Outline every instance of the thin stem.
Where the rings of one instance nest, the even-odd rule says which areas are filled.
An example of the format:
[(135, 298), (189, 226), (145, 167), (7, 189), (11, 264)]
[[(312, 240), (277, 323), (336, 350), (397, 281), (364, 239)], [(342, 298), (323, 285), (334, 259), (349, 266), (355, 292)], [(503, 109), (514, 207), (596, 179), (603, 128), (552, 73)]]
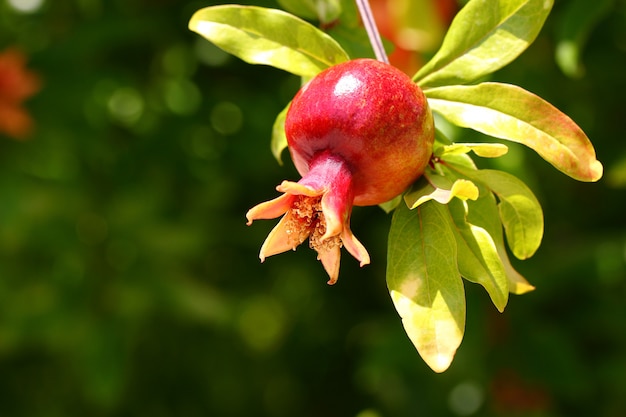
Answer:
[(381, 38), (370, 7), (368, 0), (356, 0), (356, 3), (371, 44), (377, 60), (387, 63), (390, 63), (384, 49)]

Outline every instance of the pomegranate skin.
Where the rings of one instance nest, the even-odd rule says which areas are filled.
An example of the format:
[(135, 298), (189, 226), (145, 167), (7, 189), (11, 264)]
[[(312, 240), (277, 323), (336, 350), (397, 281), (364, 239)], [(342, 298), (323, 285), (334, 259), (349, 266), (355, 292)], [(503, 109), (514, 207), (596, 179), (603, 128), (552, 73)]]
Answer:
[(345, 161), (352, 173), (352, 182), (354, 197), (353, 204), (361, 206), (380, 204), (391, 199), (402, 192), (422, 174), (431, 157), (434, 134), (433, 118), (425, 96), (419, 87), (404, 73), (392, 66), (372, 59), (356, 59), (328, 68), (309, 81), (295, 96), (286, 116), (285, 131), (292, 159), (297, 170), (304, 177), (309, 170), (311, 162), (319, 152), (329, 152)]

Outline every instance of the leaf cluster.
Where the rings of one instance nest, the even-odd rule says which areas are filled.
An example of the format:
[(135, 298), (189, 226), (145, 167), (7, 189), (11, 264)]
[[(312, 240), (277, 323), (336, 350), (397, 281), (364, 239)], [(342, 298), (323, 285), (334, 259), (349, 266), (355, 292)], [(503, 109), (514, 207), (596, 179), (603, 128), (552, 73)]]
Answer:
[[(529, 188), (513, 175), (495, 170), (478, 169), (470, 155), (493, 158), (505, 154), (508, 149), (504, 143), (452, 143), (438, 131), (430, 167), (404, 196), (382, 206), (393, 214), (388, 247), (387, 284), (393, 301), (409, 337), (426, 363), (437, 373), (448, 368), (462, 339), (465, 326), (465, 299), (463, 279), (482, 285), (498, 310), (503, 312), (510, 293), (521, 294), (534, 289), (511, 265), (505, 243), (516, 258), (525, 259), (533, 255), (540, 245), (543, 233), (543, 215), (539, 203)], [(573, 120), (540, 97), (518, 86), (481, 80), (513, 61), (535, 40), (552, 8), (553, 0), (470, 0), (454, 19), (438, 52), (412, 77), (425, 93), (432, 110), (454, 125), (475, 130), (498, 139), (526, 145), (561, 172), (579, 181), (597, 181), (602, 175), (602, 167), (588, 138)], [(336, 33), (355, 33), (354, 38), (336, 36), (341, 42), (303, 19), (279, 10), (235, 5), (208, 7), (197, 12), (190, 21), (190, 28), (221, 48), (252, 64), (271, 65), (308, 79), (325, 68), (359, 56), (346, 51), (355, 51), (360, 38), (350, 1), (331, 0), (297, 2), (282, 0), (283, 7), (306, 18), (319, 20), (323, 27), (344, 28)], [(271, 149), (278, 160), (287, 143), (283, 130), (286, 109), (277, 116), (272, 135)]]

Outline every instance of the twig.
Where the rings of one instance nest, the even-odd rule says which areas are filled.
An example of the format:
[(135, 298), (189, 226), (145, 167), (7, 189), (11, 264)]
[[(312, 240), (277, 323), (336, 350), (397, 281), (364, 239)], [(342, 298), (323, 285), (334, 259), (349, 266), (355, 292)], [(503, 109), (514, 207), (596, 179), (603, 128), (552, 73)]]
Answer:
[(368, 0), (355, 0), (364, 25), (377, 60), (387, 63), (390, 63), (384, 49), (379, 32), (372, 13)]

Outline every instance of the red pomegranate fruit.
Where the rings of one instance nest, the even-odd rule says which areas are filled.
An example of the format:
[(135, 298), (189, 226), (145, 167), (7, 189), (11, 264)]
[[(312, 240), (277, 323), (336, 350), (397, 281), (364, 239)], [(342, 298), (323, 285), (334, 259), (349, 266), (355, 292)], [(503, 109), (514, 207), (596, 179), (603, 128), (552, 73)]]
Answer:
[(426, 99), (420, 88), (403, 72), (387, 64), (371, 59), (356, 59), (328, 68), (309, 81), (295, 96), (286, 115), (285, 131), (291, 156), (296, 168), (302, 177), (298, 182), (284, 181), (276, 189), (283, 194), (275, 199), (258, 205), (249, 210), (246, 216), (250, 225), (253, 220), (274, 218), (285, 215), (270, 233), (260, 251), (261, 262), (266, 257), (294, 249), (308, 238), (310, 247), (317, 251), (318, 256), (330, 278), (328, 284), (334, 284), (339, 276), (340, 249), (343, 245), (363, 266), (371, 261), (367, 251), (351, 232), (349, 222), (353, 205), (363, 206), (380, 204), (389, 200), (401, 193), (422, 174), (431, 157), (434, 134), (433, 118)]

